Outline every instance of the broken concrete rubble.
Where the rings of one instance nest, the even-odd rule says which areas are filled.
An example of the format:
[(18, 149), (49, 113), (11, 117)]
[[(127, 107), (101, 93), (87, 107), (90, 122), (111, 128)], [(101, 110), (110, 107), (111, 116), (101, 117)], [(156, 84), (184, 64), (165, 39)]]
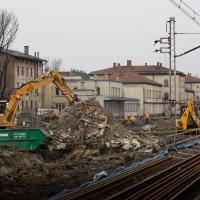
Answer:
[(85, 145), (86, 149), (92, 149), (115, 148), (119, 148), (119, 150), (128, 150), (136, 146), (138, 149), (138, 145), (132, 145), (132, 141), (138, 140), (137, 139), (133, 140), (135, 135), (129, 133), (129, 132), (124, 126), (117, 122), (111, 114), (106, 112), (100, 105), (96, 100), (88, 100), (83, 102), (80, 102), (68, 108), (64, 115), (59, 119), (54, 120), (51, 124), (46, 126), (46, 129), (49, 133), (51, 139), (48, 145), (49, 150), (61, 150), (71, 151), (79, 145)]

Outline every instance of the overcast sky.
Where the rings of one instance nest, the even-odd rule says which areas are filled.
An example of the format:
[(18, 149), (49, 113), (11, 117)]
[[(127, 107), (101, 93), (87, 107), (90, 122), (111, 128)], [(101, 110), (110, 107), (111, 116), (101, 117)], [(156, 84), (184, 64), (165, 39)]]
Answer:
[[(56, 0), (1, 0), (1, 7), (14, 12), (19, 21), (19, 30), (12, 48), (23, 52), (23, 45), (30, 45), (30, 53), (34, 55), (34, 51), (39, 51), (42, 58), (61, 58), (63, 66), (62, 68), (68, 70), (72, 68), (82, 69), (88, 72), (112, 65), (113, 62), (119, 62), (125, 65), (127, 59), (132, 59), (134, 64), (139, 65), (146, 63), (153, 64), (161, 61), (165, 66), (167, 57), (163, 54), (153, 52), (155, 48), (153, 44), (154, 40), (166, 35), (165, 28), (165, 24), (169, 17), (176, 17), (176, 22), (177, 32), (200, 32), (200, 27), (176, 8), (169, 0)], [(183, 57), (177, 59), (177, 69), (187, 73), (189, 72), (195, 75), (200, 75), (199, 65), (200, 61), (200, 49)], [(177, 38), (177, 54), (181, 53), (196, 46), (200, 45), (200, 35), (179, 35)], [(194, 0), (185, 0), (191, 7), (197, 9), (196, 11), (200, 13), (200, 1)]]

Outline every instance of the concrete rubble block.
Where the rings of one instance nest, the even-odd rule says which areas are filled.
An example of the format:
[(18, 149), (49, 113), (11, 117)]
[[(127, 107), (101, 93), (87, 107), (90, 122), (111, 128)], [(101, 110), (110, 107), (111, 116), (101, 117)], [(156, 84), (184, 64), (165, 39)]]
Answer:
[(94, 176), (93, 180), (95, 181), (95, 182), (100, 180), (108, 176), (108, 173), (105, 171), (103, 171), (98, 173)]
[(57, 145), (56, 148), (57, 149), (65, 149), (66, 145), (66, 143), (61, 143)]
[(137, 139), (133, 139), (132, 142), (132, 146), (133, 144), (134, 149), (137, 149), (141, 147), (140, 143)]

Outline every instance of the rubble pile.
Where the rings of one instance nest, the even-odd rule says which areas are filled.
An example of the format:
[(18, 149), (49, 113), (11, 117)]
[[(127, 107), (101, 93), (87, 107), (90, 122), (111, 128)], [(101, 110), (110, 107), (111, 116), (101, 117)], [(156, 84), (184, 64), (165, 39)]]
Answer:
[(138, 148), (140, 145), (138, 141), (134, 139), (134, 135), (130, 134), (125, 127), (115, 120), (111, 114), (106, 112), (96, 100), (92, 99), (93, 100), (89, 100), (75, 104), (66, 109), (65, 114), (60, 119), (54, 120), (51, 124), (46, 127), (46, 131), (49, 133), (51, 140), (48, 145), (49, 151), (58, 150), (70, 150), (76, 147), (80, 150), (80, 146), (85, 149), (96, 149), (100, 150), (107, 149), (123, 149), (127, 150), (131, 148)]

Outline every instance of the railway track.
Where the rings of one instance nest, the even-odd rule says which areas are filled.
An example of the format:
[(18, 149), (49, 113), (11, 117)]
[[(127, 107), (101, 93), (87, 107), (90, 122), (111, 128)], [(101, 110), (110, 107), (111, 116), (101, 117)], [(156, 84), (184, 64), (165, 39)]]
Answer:
[(196, 154), (198, 155), (193, 156), (190, 158), (181, 162), (176, 165), (169, 168), (143, 181), (117, 193), (113, 195), (106, 199), (107, 200), (122, 200), (120, 199), (129, 200), (145, 200), (154, 199), (158, 200), (165, 199), (173, 199), (177, 194), (179, 192), (200, 177), (200, 154)]
[[(142, 199), (169, 199), (175, 197), (181, 191), (194, 181), (195, 181), (197, 177), (200, 177), (200, 149), (199, 145), (193, 147), (193, 149), (176, 149), (176, 151), (171, 153), (171, 156), (164, 157), (151, 162), (143, 166), (132, 169), (127, 170), (119, 174), (102, 180), (90, 186), (69, 194), (64, 194), (55, 199), (57, 200), (77, 200), (81, 199), (92, 200), (104, 199), (108, 200), (135, 199), (141, 200)], [(199, 139), (199, 135), (196, 134), (194, 137), (184, 138), (184, 140), (180, 140), (176, 141), (173, 145), (166, 145), (167, 147), (171, 147), (198, 139)]]
[(81, 200), (85, 199), (89, 200), (90, 199), (94, 199), (96, 200), (98, 196), (106, 192), (108, 192), (112, 190), (116, 190), (119, 191), (119, 187), (132, 179), (136, 178), (135, 177), (135, 176), (143, 174), (151, 170), (157, 166), (159, 166), (171, 160), (173, 158), (169, 156), (166, 156), (139, 167), (131, 170), (126, 170), (125, 172), (107, 179), (103, 179), (103, 180), (96, 183), (96, 184), (89, 187), (83, 189), (77, 192), (67, 195), (65, 195), (59, 198), (56, 199), (59, 200)]

